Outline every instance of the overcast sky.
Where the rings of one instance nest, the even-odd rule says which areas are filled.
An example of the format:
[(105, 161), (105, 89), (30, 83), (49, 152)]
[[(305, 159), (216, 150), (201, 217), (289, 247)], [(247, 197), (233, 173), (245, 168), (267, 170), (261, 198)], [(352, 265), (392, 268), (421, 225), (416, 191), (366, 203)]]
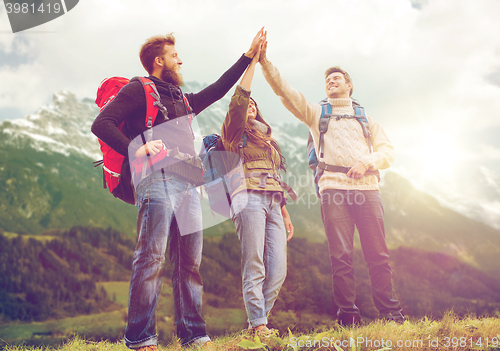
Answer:
[[(138, 50), (145, 39), (153, 35), (174, 32), (177, 40), (176, 47), (184, 63), (181, 71), (185, 81), (213, 82), (247, 50), (254, 35), (264, 25), (268, 32), (268, 57), (280, 70), (286, 79), (314, 103), (325, 97), (323, 72), (330, 66), (339, 65), (350, 73), (354, 82), (354, 97), (364, 105), (368, 114), (382, 125), (397, 149), (397, 165), (412, 165), (422, 173), (443, 175), (469, 164), (482, 165), (500, 174), (500, 16), (500, 0), (274, 0), (186, 0), (180, 1), (158, 0), (81, 0), (76, 7), (65, 15), (46, 24), (12, 35), (4, 5), (0, 6), (0, 120), (18, 118), (33, 112), (40, 106), (49, 102), (54, 92), (70, 90), (80, 98), (94, 98), (97, 86), (103, 78), (111, 76), (132, 76), (145, 74), (138, 58)], [(258, 67), (252, 93), (269, 121), (296, 121), (283, 107), (265, 82)]]

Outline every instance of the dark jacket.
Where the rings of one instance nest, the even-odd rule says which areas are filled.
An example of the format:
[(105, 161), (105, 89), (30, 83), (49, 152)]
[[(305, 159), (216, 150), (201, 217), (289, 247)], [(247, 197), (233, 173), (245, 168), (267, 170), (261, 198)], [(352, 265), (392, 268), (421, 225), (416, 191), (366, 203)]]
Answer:
[[(114, 100), (105, 107), (97, 117), (92, 126), (92, 132), (101, 140), (120, 154), (128, 157), (131, 141), (142, 133), (147, 130), (145, 123), (146, 101), (144, 91), (140, 82), (134, 81), (122, 88)], [(159, 93), (163, 105), (167, 108), (169, 121), (193, 112), (197, 115), (216, 101), (222, 98), (237, 81), (251, 62), (251, 58), (242, 55), (238, 61), (215, 82), (197, 93), (190, 93), (184, 94), (188, 101), (191, 110), (186, 106), (181, 89), (174, 85), (163, 81), (153, 76), (147, 77), (154, 82)], [(201, 176), (200, 171), (194, 169), (190, 164), (179, 162), (169, 167), (169, 171), (176, 173), (188, 179), (195, 173), (197, 177)], [(188, 141), (184, 140), (183, 144), (174, 146), (180, 146), (181, 151), (190, 153), (194, 151), (194, 144), (192, 138)], [(157, 126), (167, 121), (159, 110), (154, 126)], [(127, 125), (127, 135), (122, 134), (118, 127), (123, 121)], [(168, 140), (162, 139), (165, 145), (178, 144)], [(130, 155), (142, 144), (132, 145), (135, 150), (131, 150)]]

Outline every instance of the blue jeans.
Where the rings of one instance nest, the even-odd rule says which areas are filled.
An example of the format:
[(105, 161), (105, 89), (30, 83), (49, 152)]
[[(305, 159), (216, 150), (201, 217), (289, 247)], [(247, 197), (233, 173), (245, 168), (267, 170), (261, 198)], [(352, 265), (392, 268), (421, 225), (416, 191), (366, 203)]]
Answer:
[(321, 192), (321, 212), (328, 241), (333, 277), (334, 300), (338, 308), (339, 319), (352, 316), (359, 315), (359, 310), (355, 303), (356, 291), (353, 267), (353, 241), (355, 226), (357, 227), (364, 257), (368, 267), (371, 283), (373, 300), (377, 309), (382, 313), (401, 312), (401, 307), (393, 292), (391, 267), (389, 265), (389, 252), (385, 242), (384, 212), (380, 195), (378, 191), (341, 190), (327, 189)]
[(138, 239), (133, 258), (133, 264), (129, 295), (129, 305), (128, 318), (124, 341), (128, 347), (134, 349), (145, 346), (158, 344), (156, 329), (156, 309), (162, 286), (162, 269), (164, 265), (166, 248), (168, 243), (170, 259), (173, 267), (172, 282), (177, 336), (183, 344), (196, 343), (203, 343), (209, 340), (206, 331), (206, 325), (201, 314), (203, 285), (199, 271), (201, 261), (203, 240), (201, 222), (201, 209), (198, 195), (194, 187), (176, 176), (155, 172), (142, 180), (137, 188), (139, 208), (137, 223)]
[(251, 191), (237, 194), (233, 197), (232, 203), (236, 214), (232, 218), (237, 230), (238, 236), (241, 242), (242, 256), (242, 273), (243, 295), (248, 321), (252, 328), (267, 324), (267, 317), (274, 304), (286, 276), (287, 261), (286, 254), (286, 233), (280, 207), (281, 194), (266, 193), (261, 191)]

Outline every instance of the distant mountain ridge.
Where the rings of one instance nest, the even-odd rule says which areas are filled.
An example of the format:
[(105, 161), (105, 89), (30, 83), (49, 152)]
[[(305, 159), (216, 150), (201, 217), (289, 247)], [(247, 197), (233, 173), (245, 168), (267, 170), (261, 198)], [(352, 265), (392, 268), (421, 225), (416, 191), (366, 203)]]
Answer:
[(73, 92), (63, 91), (53, 95), (53, 100), (49, 105), (42, 107), (34, 113), (21, 119), (7, 120), (0, 123), (0, 132), (5, 136), (0, 144), (14, 146), (20, 148), (29, 146), (39, 151), (57, 153), (67, 156), (74, 154), (85, 156), (92, 159), (101, 158), (95, 136), (89, 131), (93, 121), (99, 112), (99, 109), (91, 99), (85, 99), (79, 102)]
[[(115, 228), (131, 236), (135, 236), (135, 220), (137, 209), (114, 198), (102, 186), (102, 170), (92, 168), (92, 161), (101, 158), (97, 138), (90, 132), (90, 128), (99, 110), (91, 99), (78, 100), (72, 92), (64, 91), (54, 95), (53, 102), (23, 119), (0, 122), (0, 184), (5, 184), (0, 190), (0, 228), (9, 232), (40, 233), (53, 228), (67, 229), (77, 225)], [(500, 261), (495, 258), (500, 250), (500, 231), (462, 215), (443, 206), (431, 196), (415, 189), (409, 181), (391, 171), (383, 171), (381, 190), (386, 212), (387, 241), (390, 247), (408, 246), (449, 253), (474, 266), (479, 267), (497, 276), (500, 271)], [(287, 160), (288, 170), (283, 179), (292, 186), (299, 196), (300, 201), (287, 206), (293, 220), (297, 237), (306, 237), (311, 241), (324, 242), (325, 236), (317, 198), (313, 186), (312, 173), (307, 166), (306, 151), (307, 126), (300, 124), (272, 125), (273, 135), (278, 141)], [(217, 102), (197, 116), (194, 126), (198, 145), (203, 135), (219, 133), (230, 100), (226, 97)], [(204, 235), (221, 235), (235, 228), (230, 220), (207, 230)], [(182, 90), (197, 91), (203, 88), (199, 83), (189, 83)], [(494, 188), (496, 183), (495, 178), (490, 175), (490, 185)]]
[[(68, 91), (62, 91), (55, 94), (51, 103), (40, 108), (34, 113), (21, 119), (0, 121), (0, 148), (4, 145), (19, 147), (30, 146), (36, 150), (62, 154), (66, 156), (73, 154), (96, 160), (101, 158), (97, 140), (90, 130), (91, 125), (99, 111), (92, 99), (88, 98), (79, 101), (74, 94)], [(418, 177), (414, 177), (419, 190), (432, 194), (439, 200), (441, 204), (474, 219), (500, 229), (500, 175), (485, 167), (472, 168), (459, 175), (462, 180), (458, 183), (424, 181)], [(273, 128), (273, 136), (279, 141), (287, 160), (290, 170), (286, 176), (297, 182), (301, 176), (310, 177), (305, 161), (306, 157), (305, 148), (307, 137), (307, 127), (301, 123), (275, 125), (271, 119), (269, 122)], [(195, 121), (194, 127), (196, 135), (195, 145), (199, 148), (201, 144), (201, 136), (213, 133), (219, 134), (229, 103), (229, 98), (225, 97), (203, 111)], [(183, 87), (183, 91), (199, 91), (205, 87), (197, 82), (189, 82)], [(310, 179), (300, 184), (304, 191), (314, 191)], [(392, 169), (409, 179), (413, 179), (402, 168), (399, 172), (397, 163)], [(460, 184), (468, 184), (466, 189), (456, 189)]]

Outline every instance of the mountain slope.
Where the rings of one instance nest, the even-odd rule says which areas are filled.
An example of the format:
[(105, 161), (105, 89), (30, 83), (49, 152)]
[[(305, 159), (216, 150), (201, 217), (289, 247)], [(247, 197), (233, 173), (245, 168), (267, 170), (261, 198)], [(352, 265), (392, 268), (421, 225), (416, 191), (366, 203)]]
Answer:
[(102, 170), (93, 168), (91, 159), (83, 156), (75, 155), (65, 156), (60, 154), (38, 151), (30, 147), (19, 148), (5, 146), (0, 149), (0, 184), (6, 184), (0, 188), (0, 228), (10, 232), (20, 232), (36, 234), (52, 228), (69, 228), (75, 225), (83, 225), (103, 227), (111, 227), (131, 235), (134, 234), (136, 210), (134, 206), (122, 202), (114, 198), (102, 185)]
[[(99, 110), (89, 98), (79, 102), (71, 92), (62, 92), (54, 95), (53, 103), (20, 120), (1, 122), (0, 127), (0, 184), (6, 184), (0, 190), (0, 228), (12, 232), (40, 233), (51, 228), (69, 228), (76, 225), (111, 227), (135, 237), (135, 220), (137, 209), (116, 199), (103, 188), (101, 170), (92, 168), (91, 162), (100, 158), (97, 140), (90, 132), (90, 127)], [(496, 258), (500, 249), (500, 231), (462, 215), (442, 205), (431, 196), (416, 189), (408, 180), (389, 171), (382, 171), (381, 192), (385, 207), (387, 240), (390, 247), (409, 246), (452, 254), (464, 261), (498, 276), (500, 271), (500, 261)], [(273, 125), (273, 135), (278, 141), (287, 160), (288, 171), (282, 178), (293, 187), (300, 199), (296, 203), (290, 202), (287, 207), (291, 215), (297, 237), (304, 237), (316, 242), (323, 242), (325, 238), (318, 199), (313, 186), (312, 172), (308, 169), (305, 150), (307, 129), (303, 124)], [(224, 97), (202, 113), (195, 120), (194, 127), (198, 146), (203, 135), (219, 132), (230, 100)], [(229, 220), (217, 226), (206, 229), (205, 235), (220, 235), (234, 231), (234, 224)], [(197, 91), (203, 87), (196, 83), (189, 83), (184, 90)], [(490, 175), (490, 185), (494, 187), (495, 179)]]
[(75, 225), (84, 225), (104, 227), (111, 227), (132, 235), (135, 230), (136, 209), (132, 206), (115, 199), (102, 185), (102, 170), (93, 167), (92, 162), (101, 158), (97, 138), (91, 134), (90, 127), (99, 110), (90, 100), (78, 101), (74, 95), (68, 92), (54, 94), (53, 103), (41, 108), (35, 113), (22, 119), (0, 123), (0, 184), (6, 184), (0, 188), (0, 228), (13, 232), (39, 233), (51, 228), (69, 228)]
[(481, 222), (476, 221), (443, 206), (433, 197), (416, 189), (409, 181), (395, 173), (387, 172), (384, 178), (384, 182), (380, 188), (386, 214), (387, 242), (390, 247), (407, 246), (420, 248), (431, 251), (437, 251), (449, 254), (459, 258), (475, 267), (480, 267), (494, 276), (500, 277), (500, 261), (498, 257), (500, 250), (500, 230), (495, 229)]
[[(39, 233), (51, 228), (69, 228), (75, 225), (84, 225), (114, 228), (135, 237), (135, 221), (137, 209), (113, 197), (107, 189), (103, 189), (101, 168), (92, 168), (92, 162), (102, 158), (97, 139), (90, 131), (91, 125), (100, 111), (91, 99), (77, 100), (75, 95), (67, 91), (63, 91), (54, 95), (51, 103), (42, 107), (32, 114), (21, 119), (3, 121), (0, 125), (0, 184), (5, 184), (0, 190), (0, 229), (13, 232)], [(219, 132), (229, 102), (224, 99), (214, 104), (196, 119), (193, 126), (196, 132), (198, 145), (202, 135)], [(204, 87), (195, 82), (186, 84), (185, 91), (198, 91)]]

